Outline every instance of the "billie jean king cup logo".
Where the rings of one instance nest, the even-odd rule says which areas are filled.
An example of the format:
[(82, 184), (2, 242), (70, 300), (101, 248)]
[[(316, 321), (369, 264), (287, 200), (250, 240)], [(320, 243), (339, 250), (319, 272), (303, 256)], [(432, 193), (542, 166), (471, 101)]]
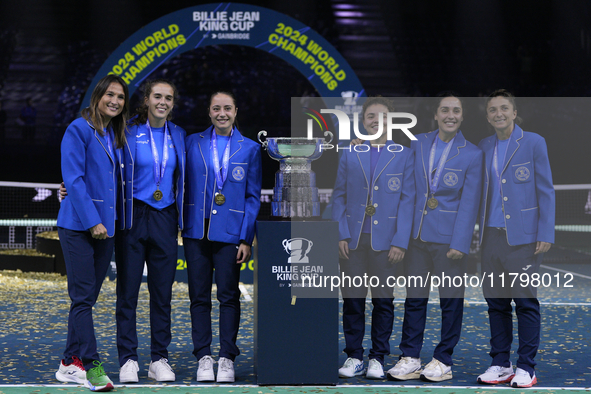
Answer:
[[(351, 121), (345, 112), (335, 109), (321, 109), (319, 113), (309, 108), (304, 108), (304, 112), (313, 118), (307, 120), (307, 138), (313, 139), (313, 119), (324, 129), (323, 125), (327, 128), (327, 124), (321, 113), (328, 113), (333, 114), (337, 117), (339, 130), (338, 135), (339, 141), (346, 141), (351, 139), (350, 125)], [(418, 139), (408, 130), (417, 125), (417, 120), (416, 116), (410, 113), (398, 112), (387, 112), (387, 118), (386, 131), (388, 140), (392, 141), (392, 131), (400, 129), (405, 135), (412, 140), (416, 141)], [(353, 130), (356, 138), (366, 141), (378, 140), (382, 135), (384, 131), (384, 126), (380, 121), (378, 131), (374, 135), (362, 134), (359, 130), (359, 113), (355, 112), (353, 122)], [(393, 123), (393, 119), (405, 118), (410, 120), (410, 123)], [(323, 144), (320, 151), (334, 148), (334, 145), (328, 144)], [(395, 144), (398, 148), (397, 152), (402, 150), (403, 146)], [(344, 148), (336, 146), (337, 150)], [(379, 117), (383, 116), (380, 112)]]
[(341, 92), (341, 97), (345, 100), (344, 103), (345, 106), (351, 106), (356, 105), (356, 102), (358, 98), (359, 93), (355, 91), (345, 91)]
[(293, 238), (291, 239), (284, 239), (282, 243), (285, 250), (290, 256), (288, 259), (288, 263), (309, 263), (308, 253), (309, 253), (313, 245), (312, 241), (305, 238)]

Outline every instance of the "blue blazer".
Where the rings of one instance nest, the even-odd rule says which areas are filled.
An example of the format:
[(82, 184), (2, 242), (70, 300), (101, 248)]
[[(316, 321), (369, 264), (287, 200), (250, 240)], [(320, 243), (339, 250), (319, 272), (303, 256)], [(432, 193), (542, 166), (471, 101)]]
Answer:
[[(129, 127), (126, 135), (128, 146), (122, 150), (121, 167), (123, 175), (124, 204), (118, 205), (119, 229), (130, 229), (133, 225), (133, 192), (134, 166), (136, 151), (137, 134), (138, 126), (134, 125)], [(176, 183), (175, 197), (178, 214), (178, 223), (181, 230), (183, 227), (183, 203), (184, 191), (185, 169), (185, 140), (186, 134), (185, 130), (171, 122), (167, 123), (175, 149), (177, 160), (177, 168), (175, 171), (175, 178), (174, 182)]]
[(201, 239), (205, 237), (205, 222), (206, 212), (211, 211), (209, 230), (207, 234), (207, 239), (213, 241), (237, 244), (242, 240), (251, 245), (255, 234), (255, 222), (259, 211), (262, 180), (260, 144), (244, 137), (236, 128), (230, 140), (230, 155), (228, 172), (222, 191), (226, 198), (226, 202), (222, 205), (215, 205), (212, 198), (211, 206), (205, 207), (207, 178), (214, 176), (210, 156), (210, 142), (213, 125), (203, 132), (190, 135), (186, 138), (187, 160), (184, 218), (185, 222), (183, 237)]
[(121, 193), (117, 191), (119, 183), (117, 178), (122, 176), (118, 168), (117, 154), (114, 158), (109, 152), (107, 145), (99, 133), (88, 121), (81, 117), (75, 120), (68, 126), (61, 143), (61, 164), (63, 180), (69, 196), (61, 202), (57, 225), (63, 228), (79, 231), (85, 231), (102, 222), (107, 230), (108, 236), (113, 236), (115, 231), (116, 202)]
[[(434, 209), (427, 208), (427, 200), (432, 196), (429, 192), (429, 157), (432, 145), (439, 131), (416, 135), (418, 141), (411, 141), (411, 147), (416, 153), (415, 163), (416, 197), (413, 225), (413, 238), (424, 241), (450, 245), (450, 248), (468, 254), (478, 214), (482, 184), (483, 154), (479, 148), (466, 140), (461, 131), (458, 131), (443, 170), (435, 197), (438, 201), (438, 206)], [(435, 162), (433, 172), (436, 172), (437, 164)]]
[(378, 251), (389, 250), (391, 245), (407, 250), (412, 227), (412, 210), (415, 198), (414, 161), (414, 153), (410, 148), (405, 148), (400, 152), (389, 152), (386, 147), (394, 143), (389, 140), (380, 155), (375, 169), (373, 182), (370, 178), (370, 152), (356, 152), (352, 146), (350, 151), (343, 151), (339, 164), (338, 172), (333, 194), (332, 218), (339, 223), (339, 240), (349, 240), (349, 249), (357, 249), (365, 216), (365, 209), (369, 200), (373, 202), (376, 212), (371, 218), (371, 245), (373, 250)]
[[(516, 124), (507, 149), (507, 153), (501, 174), (501, 184), (502, 202), (504, 211), (507, 240), (510, 245), (521, 245), (540, 241), (554, 243), (555, 215), (555, 193), (553, 185), (551, 171), (545, 139), (537, 134), (524, 131)], [(489, 187), (492, 176), (496, 176), (491, 166), (497, 136), (493, 135), (482, 140), (479, 144), (485, 155), (485, 175), (480, 217), (480, 241), (482, 236), (487, 217), (487, 211), (491, 193), (498, 192)]]

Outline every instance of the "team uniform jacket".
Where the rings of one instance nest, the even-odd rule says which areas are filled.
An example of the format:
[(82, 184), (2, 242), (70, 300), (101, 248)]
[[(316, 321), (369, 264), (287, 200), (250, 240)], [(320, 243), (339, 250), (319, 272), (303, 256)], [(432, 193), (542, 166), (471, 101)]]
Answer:
[(122, 176), (118, 168), (117, 150), (113, 143), (113, 156), (109, 151), (107, 144), (96, 129), (88, 121), (81, 117), (75, 120), (68, 126), (61, 143), (61, 158), (62, 176), (69, 196), (61, 202), (57, 223), (59, 227), (77, 231), (85, 231), (100, 223), (106, 227), (108, 236), (114, 236), (117, 199), (122, 194), (118, 189), (118, 177)]
[[(137, 125), (129, 126), (128, 132), (126, 132), (127, 146), (122, 150), (121, 171), (123, 174), (123, 181), (125, 197), (124, 213), (122, 205), (118, 205), (118, 216), (120, 224), (120, 229), (130, 229), (133, 225), (133, 192), (134, 170), (134, 164), (136, 153), (137, 138), (138, 131), (141, 127)], [(181, 230), (183, 227), (183, 206), (185, 171), (185, 140), (186, 134), (185, 130), (171, 122), (167, 122), (168, 129), (170, 133), (176, 154), (177, 161), (177, 165), (174, 182), (176, 184), (175, 197), (178, 214), (178, 223)]]
[[(185, 224), (183, 237), (202, 239), (206, 236), (208, 240), (213, 241), (237, 244), (242, 240), (249, 244), (253, 241), (255, 233), (255, 222), (259, 211), (262, 180), (260, 144), (244, 137), (236, 128), (229, 142), (230, 146), (229, 166), (226, 179), (223, 185), (222, 192), (226, 198), (224, 205), (215, 205), (213, 197), (211, 207), (205, 206), (208, 177), (213, 176), (213, 171), (208, 170), (211, 166), (210, 149), (211, 134), (213, 125), (203, 132), (190, 135), (186, 140), (187, 159), (186, 174), (188, 180), (186, 189), (184, 214)], [(211, 210), (209, 230), (205, 235), (205, 216)]]
[[(524, 131), (516, 124), (508, 146), (504, 165), (499, 170), (501, 181), (501, 195), (508, 245), (521, 245), (540, 241), (554, 243), (555, 207), (555, 195), (545, 139), (537, 134)], [(482, 140), (479, 145), (485, 155), (485, 171), (480, 218), (480, 241), (483, 233), (491, 193), (500, 191), (491, 189), (491, 177), (496, 176), (492, 164), (494, 150), (497, 137), (493, 135)], [(499, 158), (504, 154), (499, 151)]]
[[(411, 147), (415, 152), (416, 205), (414, 209), (413, 238), (424, 241), (450, 245), (450, 247), (468, 255), (478, 213), (482, 189), (483, 153), (479, 148), (466, 140), (461, 131), (457, 133), (441, 175), (437, 191), (434, 196), (438, 202), (438, 206), (434, 209), (427, 208), (427, 200), (432, 197), (429, 188), (429, 157), (432, 145), (439, 131), (416, 135), (417, 141), (411, 141)], [(433, 163), (433, 175), (439, 163)]]
[[(389, 152), (386, 147), (394, 143), (389, 140), (385, 147), (380, 147), (381, 153), (374, 172), (374, 180), (370, 179), (370, 152), (356, 152), (351, 146), (351, 151), (344, 151), (340, 159), (337, 177), (333, 193), (332, 219), (339, 223), (339, 240), (349, 240), (349, 248), (355, 250), (358, 246), (364, 220), (366, 207), (370, 200), (377, 212), (371, 218), (371, 248), (377, 251), (389, 250), (390, 246), (407, 249), (412, 227), (412, 210), (415, 198), (414, 161), (414, 153), (411, 149), (405, 148), (400, 152)], [(369, 141), (364, 143), (369, 147)]]

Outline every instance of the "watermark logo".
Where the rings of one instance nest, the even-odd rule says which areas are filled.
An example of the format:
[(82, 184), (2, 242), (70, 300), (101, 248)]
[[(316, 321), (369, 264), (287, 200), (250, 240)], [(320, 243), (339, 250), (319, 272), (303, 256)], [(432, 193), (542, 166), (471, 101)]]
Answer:
[[(321, 109), (320, 113), (310, 108), (304, 107), (303, 112), (312, 119), (307, 119), (307, 138), (313, 139), (314, 120), (318, 125), (323, 133), (328, 130), (327, 122), (321, 114), (331, 114), (335, 115), (338, 121), (338, 135), (339, 141), (346, 141), (351, 140), (351, 122), (353, 126), (354, 137), (364, 141), (371, 141), (379, 139), (385, 131), (387, 135), (387, 140), (393, 140), (392, 135), (394, 130), (400, 130), (409, 138), (416, 141), (417, 139), (409, 130), (418, 124), (416, 116), (410, 113), (400, 112), (388, 112), (386, 118), (386, 125), (379, 123), (378, 131), (374, 134), (364, 134), (359, 131), (359, 112), (353, 112), (353, 123), (345, 112), (337, 109)], [(335, 146), (330, 144), (323, 144), (320, 150), (326, 150), (335, 148)], [(389, 147), (388, 150), (392, 152), (399, 152), (403, 150), (403, 146), (396, 144), (392, 144), (396, 146), (396, 150), (392, 151)], [(411, 122), (403, 123), (395, 123), (394, 119), (407, 119)], [(364, 152), (367, 150), (358, 150), (356, 147), (363, 145), (355, 145), (354, 149), (359, 152)], [(382, 118), (382, 113), (378, 115)]]
[(288, 263), (309, 263), (308, 255), (314, 243), (310, 240), (305, 238), (293, 238), (291, 239), (284, 239), (282, 242), (283, 247), (290, 256), (288, 259)]
[(312, 138), (311, 135), (311, 131), (313, 127), (312, 119), (318, 124), (320, 128), (323, 133), (328, 130), (327, 122), (322, 115), (315, 110), (307, 107), (303, 107), (303, 113), (313, 118), (308, 120), (307, 126), (308, 128), (308, 138)]

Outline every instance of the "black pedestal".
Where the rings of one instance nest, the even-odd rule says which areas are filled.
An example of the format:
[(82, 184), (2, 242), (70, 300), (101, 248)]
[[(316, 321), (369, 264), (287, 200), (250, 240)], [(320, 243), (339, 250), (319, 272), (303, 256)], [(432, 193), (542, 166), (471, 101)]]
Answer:
[(338, 292), (325, 289), (300, 288), (302, 273), (323, 276), (339, 274), (338, 263), (338, 227), (336, 222), (321, 221), (309, 222), (284, 222), (258, 221), (257, 226), (258, 247), (255, 258), (254, 281), (254, 363), (257, 385), (336, 385), (338, 381), (338, 347), (339, 317)]

